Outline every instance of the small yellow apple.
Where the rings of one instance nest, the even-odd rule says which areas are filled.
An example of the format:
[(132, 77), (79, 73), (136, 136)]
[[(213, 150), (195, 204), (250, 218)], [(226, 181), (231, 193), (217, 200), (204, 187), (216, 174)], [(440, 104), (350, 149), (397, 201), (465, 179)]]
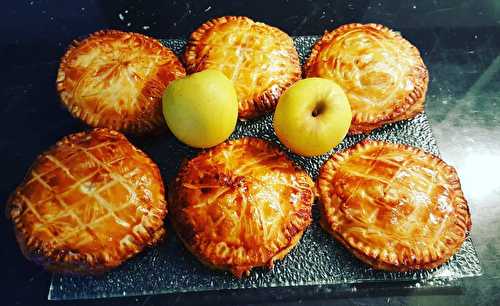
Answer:
[(326, 153), (340, 143), (346, 135), (350, 126), (352, 117), (350, 105), (344, 91), (333, 81), (321, 78), (308, 78), (299, 81), (293, 85), (281, 96), (277, 105), (273, 120), (274, 129), (281, 142), (295, 153), (306, 156), (316, 156)]
[(165, 90), (162, 100), (164, 117), (171, 132), (182, 142), (190, 146), (198, 148), (206, 148), (214, 146), (226, 140), (233, 131), (236, 125), (238, 114), (238, 104), (236, 92), (232, 83), (223, 73), (216, 70), (206, 70), (172, 81)]

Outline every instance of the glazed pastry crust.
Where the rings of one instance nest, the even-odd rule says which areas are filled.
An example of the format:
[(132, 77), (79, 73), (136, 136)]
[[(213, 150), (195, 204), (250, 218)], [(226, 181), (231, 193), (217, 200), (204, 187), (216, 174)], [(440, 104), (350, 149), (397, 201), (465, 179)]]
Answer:
[(167, 211), (162, 179), (158, 168), (145, 154), (136, 148), (120, 132), (100, 128), (89, 131), (69, 135), (58, 142), (50, 149), (39, 156), (28, 172), (23, 183), (17, 188), (8, 200), (7, 213), (14, 224), (17, 239), (23, 253), (29, 259), (51, 271), (76, 274), (95, 274), (104, 272), (117, 266), (146, 247), (156, 244), (166, 234), (162, 223)]
[(142, 134), (160, 130), (165, 126), (161, 106), (161, 98), (164, 90), (171, 81), (185, 76), (185, 69), (174, 53), (155, 39), (136, 33), (130, 33), (113, 30), (107, 30), (94, 33), (82, 41), (75, 41), (70, 47), (62, 59), (57, 76), (57, 87), (61, 100), (73, 116), (94, 127), (105, 127), (129, 133)]
[(314, 201), (314, 183), (306, 173), (295, 166), (280, 149), (263, 140), (255, 138), (244, 138), (226, 142), (200, 154), (185, 164), (174, 181), (169, 196), (173, 226), (182, 242), (200, 261), (213, 268), (231, 271), (236, 276), (248, 275), (252, 268), (263, 266), (272, 267), (275, 261), (283, 258), (298, 242), (304, 231), (312, 221), (311, 208)]
[(234, 82), (239, 102), (239, 118), (244, 119), (250, 119), (261, 115), (274, 109), (282, 93), (302, 76), (298, 55), (291, 38), (285, 33), (277, 28), (259, 22), (255, 22), (249, 18), (238, 16), (225, 16), (209, 20), (192, 33), (184, 55), (184, 60), (189, 73), (197, 72), (206, 69), (214, 69), (222, 71), (226, 76)]
[(459, 250), (472, 226), (468, 206), (463, 194), (456, 171), (437, 157), (410, 146), (377, 141), (366, 140), (345, 151), (334, 154), (322, 167), (317, 182), (321, 202), (322, 226), (359, 259), (377, 269), (392, 271), (405, 271), (419, 269), (432, 269), (444, 263)]
[(385, 124), (412, 118), (424, 110), (425, 96), (428, 84), (428, 72), (417, 48), (407, 41), (399, 34), (379, 24), (364, 24), (355, 23), (342, 26), (330, 32), (326, 32), (313, 48), (310, 56), (304, 67), (305, 77), (318, 77), (329, 78), (336, 82), (344, 89), (350, 102), (353, 115), (350, 134), (366, 133)]

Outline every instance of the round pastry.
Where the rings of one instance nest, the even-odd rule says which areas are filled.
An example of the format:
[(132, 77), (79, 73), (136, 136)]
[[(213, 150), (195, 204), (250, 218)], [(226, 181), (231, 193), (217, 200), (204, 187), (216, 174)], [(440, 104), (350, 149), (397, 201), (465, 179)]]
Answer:
[(165, 235), (163, 220), (167, 212), (162, 179), (158, 168), (145, 154), (136, 148), (119, 132), (106, 129), (95, 129), (91, 131), (72, 134), (62, 139), (53, 147), (39, 156), (29, 171), (24, 181), (9, 198), (7, 212), (14, 224), (17, 239), (23, 253), (29, 259), (52, 271), (79, 274), (90, 274), (101, 273), (117, 266), (147, 246), (153, 245)]
[(158, 130), (165, 125), (163, 118), (161, 106), (161, 97), (164, 90), (170, 81), (185, 76), (185, 71), (181, 63), (173, 52), (155, 39), (136, 33), (129, 33), (113, 30), (96, 32), (80, 42), (74, 42), (62, 59), (57, 76), (57, 86), (61, 99), (72, 115), (95, 127), (106, 127), (125, 132), (141, 134)]
[(226, 76), (234, 82), (239, 104), (239, 117), (243, 119), (253, 118), (274, 109), (280, 96), (287, 88), (301, 77), (301, 71), (299, 59), (292, 39), (285, 33), (277, 28), (259, 22), (255, 22), (247, 17), (225, 16), (208, 21), (191, 34), (184, 56), (187, 70), (191, 73), (207, 69), (214, 69), (222, 71)]
[(377, 269), (393, 271), (403, 271), (434, 268), (444, 263), (459, 250), (471, 226), (471, 221), (468, 206), (463, 194), (456, 171), (436, 156), (402, 144), (394, 144), (378, 141), (364, 141), (344, 152), (334, 154), (322, 167), (317, 183), (320, 195), (322, 216), (322, 226), (359, 259)]
[(330, 32), (326, 32), (320, 40), (316, 43), (304, 68), (306, 77), (319, 77), (331, 79), (341, 86), (346, 93), (352, 109), (353, 115), (350, 133), (353, 134), (369, 132), (385, 124), (411, 118), (423, 111), (428, 82), (428, 73), (418, 50), (399, 34), (381, 25), (375, 24), (360, 24), (356, 23), (342, 26)]
[(311, 209), (314, 199), (314, 184), (309, 176), (293, 164), (280, 149), (263, 140), (255, 138), (244, 138), (226, 142), (200, 154), (182, 167), (173, 184), (172, 192), (168, 193), (173, 225), (180, 239), (191, 252), (202, 262), (212, 268), (229, 270), (236, 276), (248, 275), (252, 268), (263, 266), (273, 267), (274, 261), (284, 258), (298, 242), (312, 220)]

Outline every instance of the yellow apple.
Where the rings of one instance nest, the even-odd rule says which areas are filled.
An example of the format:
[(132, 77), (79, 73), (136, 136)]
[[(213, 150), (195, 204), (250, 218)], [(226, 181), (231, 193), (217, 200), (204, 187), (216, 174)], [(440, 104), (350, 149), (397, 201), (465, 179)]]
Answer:
[(236, 125), (238, 114), (238, 104), (236, 92), (232, 83), (223, 73), (216, 70), (205, 70), (173, 81), (167, 86), (162, 99), (164, 117), (171, 132), (182, 142), (190, 146), (198, 148), (206, 148), (214, 146), (226, 140), (233, 131)]
[(333, 81), (321, 78), (308, 78), (299, 81), (290, 87), (279, 99), (273, 119), (273, 123), (276, 134), (282, 143), (295, 153), (306, 156), (315, 156), (323, 154), (329, 151), (341, 142), (348, 132), (352, 117), (350, 105), (344, 91)]

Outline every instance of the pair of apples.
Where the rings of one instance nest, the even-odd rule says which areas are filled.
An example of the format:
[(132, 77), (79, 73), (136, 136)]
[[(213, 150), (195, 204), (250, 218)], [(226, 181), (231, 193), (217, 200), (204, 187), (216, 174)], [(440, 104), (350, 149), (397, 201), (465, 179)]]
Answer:
[[(286, 90), (280, 98), (276, 108), (273, 120), (274, 129), (280, 141), (292, 151), (298, 154), (306, 156), (314, 156), (324, 154), (339, 144), (346, 135), (351, 122), (351, 110), (346, 96), (342, 89), (331, 80), (319, 78), (308, 78), (299, 81)], [(200, 148), (206, 148), (214, 146), (226, 140), (233, 131), (236, 125), (238, 114), (238, 104), (236, 92), (232, 83), (223, 73), (216, 70), (205, 70), (180, 79), (172, 81), (167, 88), (163, 96), (163, 111), (166, 122), (173, 134), (182, 142), (190, 146)]]

